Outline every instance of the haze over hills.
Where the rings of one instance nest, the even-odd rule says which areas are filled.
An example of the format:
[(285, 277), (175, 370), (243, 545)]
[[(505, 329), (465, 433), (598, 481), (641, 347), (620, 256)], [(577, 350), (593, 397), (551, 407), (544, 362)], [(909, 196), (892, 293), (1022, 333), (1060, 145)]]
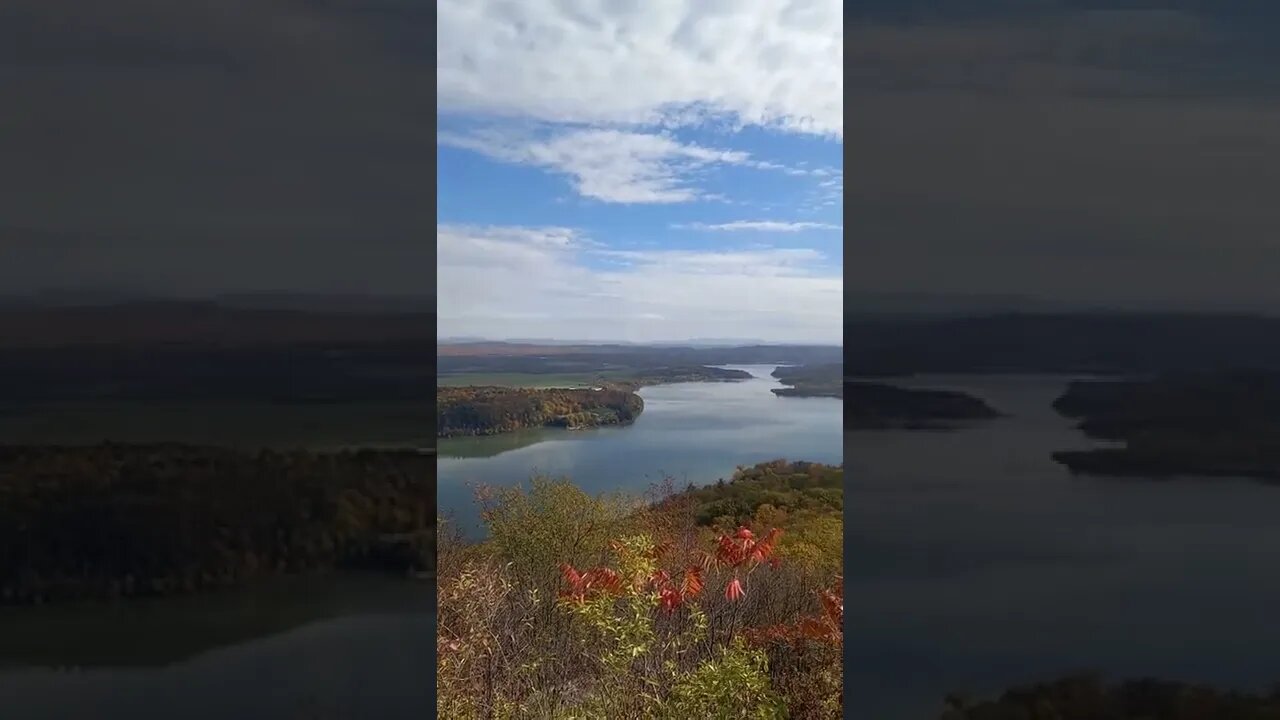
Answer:
[(405, 341), (434, 344), (435, 315), (431, 312), (392, 312), (348, 309), (312, 310), (243, 306), (210, 300), (149, 300), (100, 305), (63, 305), (9, 306), (0, 308), (0, 348), (108, 345), (192, 344), (203, 345), (261, 345), (274, 346), (303, 343), (380, 342)]
[(1280, 315), (1280, 307), (1265, 304), (1223, 301), (1213, 304), (1198, 300), (1194, 302), (1135, 300), (1128, 302), (1111, 302), (1067, 301), (1028, 295), (993, 293), (958, 293), (846, 291), (844, 295), (844, 319), (891, 316), (948, 317), (1020, 314), (1155, 315), (1199, 315), (1204, 314), (1227, 315)]
[(81, 288), (69, 289), (53, 288), (33, 293), (0, 295), (0, 308), (43, 308), (97, 306), (150, 303), (213, 303), (221, 306), (248, 309), (263, 309), (331, 312), (390, 313), (408, 312), (413, 313), (434, 312), (436, 305), (435, 295), (386, 295), (370, 293), (314, 293), (287, 291), (241, 293), (224, 293), (208, 295), (195, 294), (183, 296), (116, 288)]
[(602, 345), (632, 347), (716, 347), (753, 346), (792, 344), (772, 342), (757, 338), (693, 338), (685, 340), (675, 340), (644, 342), (621, 340), (602, 340), (535, 338), (493, 338), (471, 337), (438, 338), (438, 344), (455, 346), (464, 345), (492, 345), (496, 344), (550, 346), (597, 346)]
[(202, 297), (160, 296), (120, 289), (52, 290), (32, 294), (0, 296), (0, 347), (95, 344), (232, 342), (237, 344), (315, 342), (429, 340), (444, 345), (522, 345), (526, 346), (717, 347), (777, 345), (761, 338), (701, 337), (644, 342), (538, 337), (434, 337), (436, 298), (428, 295), (331, 294), (286, 292), (236, 293)]
[(1079, 307), (1028, 296), (1011, 294), (983, 294), (951, 293), (846, 291), (844, 295), (844, 307), (845, 317), (896, 315), (924, 315), (928, 316), (988, 314), (1010, 312), (1046, 312), (1083, 309)]

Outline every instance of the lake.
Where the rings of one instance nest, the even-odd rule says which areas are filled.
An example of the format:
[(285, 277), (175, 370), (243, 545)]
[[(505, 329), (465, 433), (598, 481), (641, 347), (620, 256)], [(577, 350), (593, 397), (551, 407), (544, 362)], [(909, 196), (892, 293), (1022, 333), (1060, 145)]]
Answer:
[(769, 375), (778, 365), (730, 365), (751, 373), (753, 379), (736, 382), (702, 382), (649, 386), (638, 391), (646, 403), (644, 410), (632, 425), (576, 431), (540, 430), (508, 435), (440, 440), (439, 447), (437, 499), (442, 513), (454, 515), (459, 528), (473, 535), (479, 532), (478, 512), (472, 500), (474, 484), (511, 485), (526, 482), (534, 473), (568, 477), (590, 493), (621, 490), (640, 494), (665, 477), (672, 477), (680, 488), (687, 483), (704, 484), (731, 477), (736, 467), (780, 458), (838, 464), (842, 456), (842, 403), (831, 398), (779, 398), (769, 390), (784, 386)]
[(220, 720), (227, 718), (290, 720), (367, 717), (418, 719), (434, 713), (434, 583), (363, 573), (334, 573), (268, 579), (244, 588), (209, 594), (122, 602), (0, 608), (0, 715), (7, 720), (48, 720), (68, 718), (174, 718)]
[(1050, 407), (1070, 377), (916, 377), (907, 385), (960, 389), (981, 397), (1011, 416), (950, 433), (910, 432), (858, 432), (845, 435), (847, 606), (846, 682), (860, 717), (882, 720), (925, 720), (939, 716), (943, 695), (954, 689), (988, 696), (1020, 682), (1052, 679), (1073, 669), (1098, 669), (1114, 677), (1149, 676), (1208, 682), (1243, 689), (1264, 689), (1280, 679), (1280, 624), (1273, 619), (1280, 604), (1280, 576), (1274, 565), (1280, 553), (1280, 488), (1244, 480), (1155, 481), (1073, 477), (1050, 459), (1050, 452), (1093, 445)]

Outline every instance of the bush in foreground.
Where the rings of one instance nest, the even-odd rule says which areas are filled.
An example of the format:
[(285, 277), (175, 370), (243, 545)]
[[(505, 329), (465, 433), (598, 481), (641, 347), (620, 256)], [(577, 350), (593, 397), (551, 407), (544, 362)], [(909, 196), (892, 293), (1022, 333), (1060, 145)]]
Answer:
[[(787, 516), (789, 527), (767, 526), (754, 518), (733, 528), (697, 523), (698, 503), (669, 491), (660, 502), (638, 507), (619, 498), (592, 498), (565, 481), (539, 479), (526, 490), (507, 490), (483, 496), (490, 540), (476, 545), (442, 538), (439, 566), (438, 715), (453, 718), (840, 718), (840, 662), (842, 607), (838, 576), (821, 577), (823, 563), (788, 564), (785, 537), (802, 524)], [(762, 514), (779, 518), (776, 507)]]
[(1200, 685), (1152, 679), (1132, 680), (1109, 685), (1097, 674), (1079, 674), (1048, 682), (1012, 689), (996, 700), (975, 702), (957, 695), (948, 698), (949, 709), (941, 716), (941, 720), (1280, 720), (1280, 688), (1267, 695), (1227, 692)]

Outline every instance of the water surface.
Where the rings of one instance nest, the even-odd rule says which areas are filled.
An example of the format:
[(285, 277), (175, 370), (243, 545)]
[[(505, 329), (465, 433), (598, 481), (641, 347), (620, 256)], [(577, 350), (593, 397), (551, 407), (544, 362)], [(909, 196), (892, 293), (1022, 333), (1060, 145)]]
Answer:
[(1274, 560), (1280, 556), (1280, 488), (1239, 479), (1155, 481), (1073, 477), (1049, 458), (1054, 450), (1088, 447), (1092, 444), (1049, 407), (1070, 377), (920, 377), (910, 384), (967, 390), (1011, 416), (955, 432), (858, 432), (845, 435), (848, 641), (846, 679), (860, 717), (882, 720), (927, 720), (938, 717), (942, 696), (957, 688), (990, 695), (1019, 682), (1050, 679), (1071, 670), (1093, 668), (1121, 677), (1149, 675), (1214, 683), (1244, 689), (1261, 689), (1280, 679), (1280, 621), (1280, 575)]
[(779, 458), (839, 464), (842, 454), (842, 404), (831, 398), (779, 398), (769, 390), (784, 386), (769, 375), (777, 365), (732, 365), (752, 373), (753, 379), (737, 382), (701, 382), (651, 386), (639, 390), (646, 408), (632, 425), (576, 431), (536, 430), (511, 435), (439, 441), (438, 500), (442, 512), (455, 514), (460, 527), (474, 533), (479, 526), (472, 491), (475, 484), (510, 485), (526, 482), (534, 473), (568, 477), (589, 492), (624, 490), (639, 494), (665, 477), (672, 477), (678, 485), (708, 483), (731, 476), (736, 467)]
[(338, 573), (275, 578), (225, 592), (147, 600), (0, 608), (0, 716), (8, 720), (86, 718), (294, 719), (375, 717), (404, 719), (430, 717), (434, 710), (434, 584), (372, 574)]

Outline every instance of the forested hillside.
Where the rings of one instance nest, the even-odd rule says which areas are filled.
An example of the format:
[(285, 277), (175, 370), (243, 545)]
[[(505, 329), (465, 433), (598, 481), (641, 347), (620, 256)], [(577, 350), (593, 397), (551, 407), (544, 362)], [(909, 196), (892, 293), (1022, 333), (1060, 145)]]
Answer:
[(634, 392), (616, 389), (537, 389), (490, 387), (442, 387), (437, 390), (437, 432), (440, 437), (475, 435), (488, 435), (528, 428), (545, 427), (563, 427), (573, 429), (609, 425), (623, 425), (633, 422), (643, 409), (643, 400)]
[(1082, 419), (1078, 427), (1092, 438), (1126, 442), (1124, 447), (1057, 452), (1053, 457), (1073, 471), (1086, 474), (1155, 477), (1180, 475), (1280, 479), (1280, 371), (1238, 370), (1229, 372), (1172, 374), (1144, 381), (1074, 382), (1053, 405), (1061, 415)]
[(413, 452), (364, 451), (323, 454), (304, 452), (249, 452), (174, 444), (130, 445), (0, 447), (0, 602), (25, 603), (74, 598), (180, 593), (236, 584), (255, 576), (348, 564), (389, 567), (401, 572), (414, 568), (434, 570), (435, 504), (435, 457)]

